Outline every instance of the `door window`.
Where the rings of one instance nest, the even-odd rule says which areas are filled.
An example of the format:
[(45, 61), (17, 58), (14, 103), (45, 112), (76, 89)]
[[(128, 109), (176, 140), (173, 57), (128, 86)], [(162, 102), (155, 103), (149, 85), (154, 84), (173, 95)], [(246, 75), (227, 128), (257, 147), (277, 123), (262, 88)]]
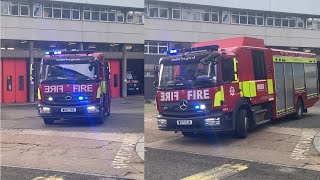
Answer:
[(264, 51), (254, 50), (252, 52), (252, 59), (253, 63), (254, 73), (255, 80), (261, 80), (266, 79), (266, 71), (265, 66)]
[(12, 76), (7, 76), (7, 91), (12, 91)]
[(24, 89), (24, 76), (19, 76), (19, 91), (23, 91)]
[(118, 74), (114, 74), (114, 87), (118, 87)]

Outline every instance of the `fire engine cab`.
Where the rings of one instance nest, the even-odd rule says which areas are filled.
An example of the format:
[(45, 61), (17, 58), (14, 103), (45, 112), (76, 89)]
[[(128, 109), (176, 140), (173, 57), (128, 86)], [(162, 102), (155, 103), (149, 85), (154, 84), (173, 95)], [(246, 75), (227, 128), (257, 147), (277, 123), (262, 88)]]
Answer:
[(261, 124), (287, 116), (292, 116), (300, 119), (304, 113), (319, 100), (319, 86), (317, 62), (315, 54), (266, 48), (262, 39), (242, 37), (193, 44), (191, 49), (173, 49), (167, 52), (168, 56), (160, 58), (159, 65), (155, 66), (155, 85), (157, 89), (156, 98), (157, 108), (159, 112), (157, 119), (159, 129), (165, 131), (181, 131), (184, 136), (193, 136), (198, 133), (221, 131), (233, 131), (237, 137), (245, 138), (248, 131)]
[(45, 124), (49, 125), (54, 123), (55, 120), (63, 118), (73, 119), (84, 118), (88, 118), (98, 124), (104, 123), (105, 116), (110, 116), (110, 109), (111, 97), (109, 81), (110, 79), (110, 65), (104, 58), (102, 53), (96, 53), (92, 51), (74, 51), (68, 52), (58, 51), (56, 52), (46, 52), (44, 57), (41, 62), (40, 73), (40, 81), (38, 89), (38, 101), (39, 99), (38, 112), (39, 116), (43, 118)]

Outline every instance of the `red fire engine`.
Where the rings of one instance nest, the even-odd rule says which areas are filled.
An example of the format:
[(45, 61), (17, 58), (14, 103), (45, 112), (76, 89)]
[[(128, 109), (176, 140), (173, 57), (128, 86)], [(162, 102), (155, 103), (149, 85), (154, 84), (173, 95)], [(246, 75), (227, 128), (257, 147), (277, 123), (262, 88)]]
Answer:
[(300, 119), (304, 113), (319, 100), (319, 86), (317, 62), (315, 54), (266, 48), (263, 41), (264, 40), (246, 37), (241, 37), (194, 44), (191, 49), (173, 49), (167, 52), (169, 55), (160, 59), (159, 66), (155, 66), (155, 84), (157, 88), (156, 99), (159, 114), (157, 118), (158, 122), (158, 129), (166, 131), (181, 131), (184, 136), (193, 136), (198, 133), (220, 131), (233, 131), (237, 137), (246, 138), (248, 130), (253, 129), (258, 125), (290, 115)]
[(38, 112), (39, 116), (43, 118), (45, 124), (53, 124), (55, 120), (62, 118), (74, 119), (77, 118), (88, 118), (99, 124), (103, 123), (106, 116), (110, 115), (110, 109), (111, 97), (109, 81), (110, 79), (110, 65), (104, 58), (102, 53), (97, 53), (90, 51), (80, 51), (64, 52), (59, 51), (55, 52), (46, 52), (44, 57), (41, 62), (40, 75), (40, 82), (38, 90), (38, 101), (39, 99)]

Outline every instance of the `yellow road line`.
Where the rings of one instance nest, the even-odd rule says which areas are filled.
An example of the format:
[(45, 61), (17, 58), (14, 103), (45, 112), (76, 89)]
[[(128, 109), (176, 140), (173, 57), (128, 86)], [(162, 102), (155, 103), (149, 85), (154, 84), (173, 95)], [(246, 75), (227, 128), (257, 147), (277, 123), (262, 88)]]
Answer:
[(180, 180), (216, 180), (221, 179), (247, 169), (248, 167), (248, 166), (240, 164), (224, 164), (224, 165), (202, 172), (193, 175), (182, 179)]
[(59, 177), (52, 176), (46, 177), (38, 176), (40, 177), (36, 177), (31, 180), (63, 180), (63, 178)]

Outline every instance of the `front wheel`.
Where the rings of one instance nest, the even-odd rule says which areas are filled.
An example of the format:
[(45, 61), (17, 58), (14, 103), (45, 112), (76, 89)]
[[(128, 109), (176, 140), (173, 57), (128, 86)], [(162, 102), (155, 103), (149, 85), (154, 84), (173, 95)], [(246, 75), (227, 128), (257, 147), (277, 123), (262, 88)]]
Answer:
[(296, 119), (301, 119), (302, 118), (303, 110), (304, 106), (303, 108), (303, 103), (301, 99), (298, 99), (298, 101), (296, 105), (296, 111), (293, 117)]
[(43, 120), (46, 125), (53, 125), (54, 123), (54, 119), (46, 118), (43, 119)]
[(240, 109), (237, 114), (236, 119), (236, 128), (235, 133), (236, 137), (241, 138), (246, 138), (248, 134), (249, 121), (249, 117), (247, 111), (244, 109)]

